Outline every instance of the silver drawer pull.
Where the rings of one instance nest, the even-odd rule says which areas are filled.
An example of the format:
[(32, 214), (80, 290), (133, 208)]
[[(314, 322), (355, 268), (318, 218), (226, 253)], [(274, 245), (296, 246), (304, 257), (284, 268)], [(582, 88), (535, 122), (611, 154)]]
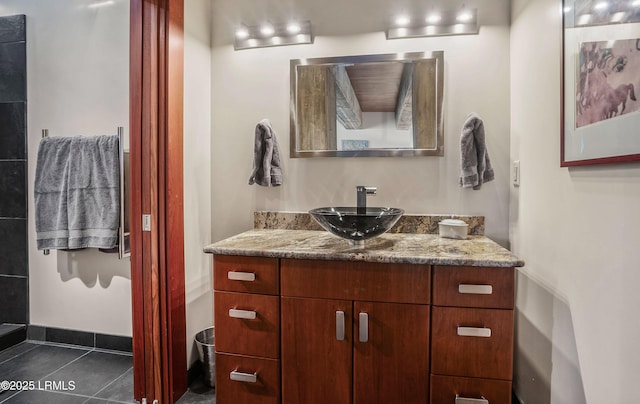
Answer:
[(484, 337), (491, 337), (491, 328), (463, 327), (457, 327), (457, 336)]
[(252, 374), (239, 372), (234, 370), (230, 374), (230, 379), (234, 381), (236, 381), (248, 383), (256, 383), (257, 381), (257, 373)]
[(489, 404), (489, 401), (484, 398), (484, 397), (480, 399), (472, 398), (467, 398), (456, 395), (455, 404)]
[(244, 281), (248, 282), (252, 282), (256, 280), (256, 276), (255, 273), (246, 272), (230, 271), (228, 273), (228, 279), (231, 280)]
[(473, 294), (492, 295), (492, 285), (486, 285), (464, 284), (459, 284), (458, 289), (459, 294)]
[(359, 341), (364, 343), (368, 342), (368, 314), (366, 313), (360, 313), (359, 316)]
[(235, 309), (229, 309), (229, 317), (234, 318), (243, 319), (247, 319), (251, 320), (256, 319), (257, 315), (256, 311), (251, 311)]
[(345, 338), (345, 321), (344, 312), (342, 311), (336, 311), (336, 339), (339, 341), (343, 341)]

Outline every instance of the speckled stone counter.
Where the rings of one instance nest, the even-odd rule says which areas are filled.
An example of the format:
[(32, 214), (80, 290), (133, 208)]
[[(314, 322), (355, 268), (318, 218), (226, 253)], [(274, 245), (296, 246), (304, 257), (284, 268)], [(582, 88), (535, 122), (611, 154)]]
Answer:
[(515, 267), (524, 266), (524, 262), (507, 250), (485, 236), (471, 236), (466, 240), (445, 239), (433, 234), (399, 233), (387, 233), (365, 241), (365, 247), (350, 247), (347, 241), (325, 231), (268, 229), (254, 229), (215, 243), (204, 248), (204, 252), (215, 254), (268, 257), (279, 258), (360, 261), (390, 263), (401, 263), (443, 265), (458, 265), (504, 267)]
[[(484, 235), (485, 227), (485, 220), (484, 216), (460, 215), (432, 215), (404, 214), (392, 228), (386, 233), (409, 233), (438, 234), (439, 229), (438, 224), (441, 220), (452, 218), (463, 220), (469, 225), (468, 234), (473, 235)], [(254, 213), (254, 229), (261, 229), (305, 230), (323, 230), (321, 226), (313, 219), (311, 215), (305, 212), (258, 211)]]

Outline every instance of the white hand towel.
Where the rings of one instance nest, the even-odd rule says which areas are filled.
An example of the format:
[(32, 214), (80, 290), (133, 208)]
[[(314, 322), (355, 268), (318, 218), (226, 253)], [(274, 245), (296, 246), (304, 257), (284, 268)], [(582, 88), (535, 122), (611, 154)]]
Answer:
[(467, 188), (471, 187), (475, 190), (479, 190), (482, 184), (490, 181), (494, 179), (494, 174), (489, 157), (485, 141), (485, 133), (483, 121), (479, 116), (474, 113), (470, 113), (466, 118), (462, 130), (460, 143), (461, 151), (461, 173), (459, 183), (463, 188)]
[(255, 129), (254, 152), (253, 168), (252, 173), (249, 179), (249, 185), (257, 184), (263, 186), (278, 186), (282, 184), (282, 173), (280, 165), (280, 158), (276, 135), (268, 119), (263, 119), (257, 125)]

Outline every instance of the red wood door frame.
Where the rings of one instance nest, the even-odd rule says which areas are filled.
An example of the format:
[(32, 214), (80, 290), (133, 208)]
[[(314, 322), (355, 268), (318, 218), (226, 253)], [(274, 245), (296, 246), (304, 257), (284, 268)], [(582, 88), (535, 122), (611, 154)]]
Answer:
[[(134, 390), (136, 401), (145, 398), (150, 402), (173, 403), (186, 391), (187, 383), (185, 305), (183, 189), (183, 47), (184, 0), (131, 0), (130, 28), (130, 130), (131, 186), (131, 269), (133, 317)], [(143, 215), (150, 215), (150, 229), (142, 229)]]

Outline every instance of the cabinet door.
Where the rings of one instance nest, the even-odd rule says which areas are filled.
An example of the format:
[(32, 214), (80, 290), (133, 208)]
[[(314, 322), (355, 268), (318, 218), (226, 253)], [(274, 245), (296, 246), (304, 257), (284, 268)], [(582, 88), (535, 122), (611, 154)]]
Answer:
[(282, 378), (282, 404), (347, 404), (351, 403), (352, 389), (352, 301), (281, 297), (281, 329), (282, 345), (281, 356)]
[(426, 404), (428, 400), (429, 378), (429, 306), (423, 305), (359, 302), (354, 302), (354, 404), (399, 403), (407, 404), (416, 403)]

